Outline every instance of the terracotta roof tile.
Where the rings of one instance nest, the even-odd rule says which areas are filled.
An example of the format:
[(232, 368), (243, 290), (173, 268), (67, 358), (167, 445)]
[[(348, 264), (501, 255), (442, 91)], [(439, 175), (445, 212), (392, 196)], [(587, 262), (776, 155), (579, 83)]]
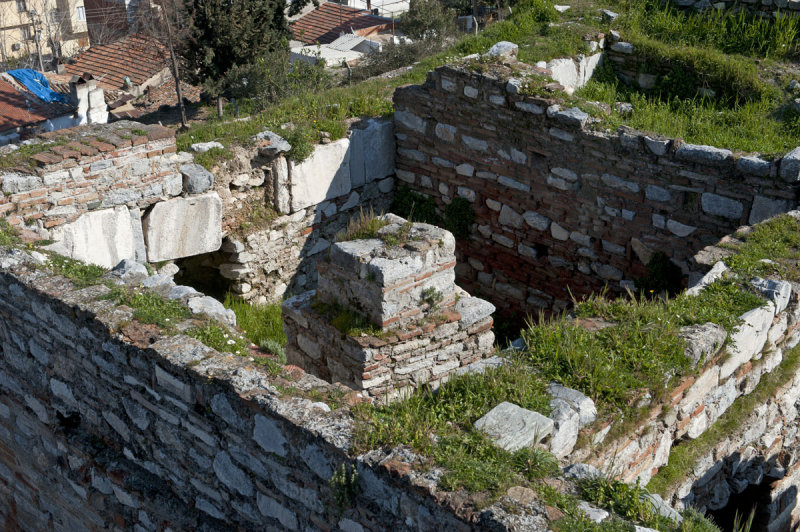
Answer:
[(390, 29), (392, 20), (386, 18), (375, 16), (368, 11), (345, 6), (332, 2), (326, 2), (307, 14), (291, 23), (291, 26), (295, 39), (308, 44), (318, 43), (323, 44), (331, 43), (339, 37), (341, 33), (350, 33), (352, 29), (358, 34), (364, 36), (381, 30)]
[(111, 90), (123, 90), (123, 80), (127, 75), (134, 85), (140, 85), (163, 69), (167, 66), (168, 52), (163, 45), (140, 34), (133, 34), (115, 42), (106, 45), (94, 46), (76, 56), (73, 61), (65, 65), (65, 71), (71, 75), (81, 75), (86, 72), (91, 73), (97, 81), (98, 86)]
[(68, 106), (46, 104), (20, 86), (15, 84), (0, 76), (0, 132), (14, 128), (32, 125), (68, 112)]

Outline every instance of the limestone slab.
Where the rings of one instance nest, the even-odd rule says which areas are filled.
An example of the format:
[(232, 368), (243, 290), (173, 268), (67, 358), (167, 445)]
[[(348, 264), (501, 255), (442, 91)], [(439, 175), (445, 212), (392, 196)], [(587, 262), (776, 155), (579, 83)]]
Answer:
[(74, 259), (111, 269), (124, 259), (136, 260), (137, 234), (141, 234), (141, 229), (134, 230), (134, 223), (138, 222), (132, 217), (126, 207), (120, 206), (114, 208), (95, 211), (84, 214), (75, 221), (55, 228), (51, 233), (51, 237), (55, 242), (48, 249)]
[(511, 452), (534, 445), (552, 433), (554, 425), (552, 420), (534, 411), (528, 410), (508, 402), (502, 402), (474, 423), (475, 428), (488, 434), (497, 446)]
[(742, 315), (743, 322), (731, 335), (731, 345), (728, 349), (729, 357), (722, 365), (720, 369), (720, 380), (726, 379), (742, 364), (753, 358), (754, 355), (760, 352), (766, 342), (775, 312), (775, 304), (770, 300), (766, 305), (752, 310)]
[(291, 193), (291, 206), (293, 212), (318, 204), (327, 199), (332, 199), (347, 194), (351, 191), (350, 166), (350, 139), (340, 139), (329, 144), (317, 146), (313, 153), (304, 161), (300, 163), (289, 162), (289, 170)]
[(187, 198), (177, 198), (155, 204), (150, 212), (144, 217), (143, 224), (149, 262), (159, 262), (216, 251), (220, 248), (222, 240), (222, 202), (216, 191)]

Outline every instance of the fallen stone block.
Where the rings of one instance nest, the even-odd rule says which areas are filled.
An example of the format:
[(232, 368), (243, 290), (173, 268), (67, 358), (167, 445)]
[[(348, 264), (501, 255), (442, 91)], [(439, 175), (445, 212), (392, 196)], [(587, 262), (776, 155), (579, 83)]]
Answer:
[(219, 142), (214, 141), (207, 142), (195, 143), (190, 146), (191, 151), (198, 153), (204, 153), (210, 150), (215, 148), (220, 149), (224, 149), (224, 145)]
[(213, 174), (198, 164), (185, 164), (178, 167), (183, 179), (183, 186), (187, 194), (200, 194), (210, 189), (214, 182), (214, 178)]
[(188, 305), (193, 314), (205, 314), (211, 318), (232, 326), (236, 326), (236, 317), (233, 311), (224, 307), (219, 301), (209, 296), (204, 296), (200, 297), (193, 297), (188, 300)]
[(597, 417), (597, 410), (594, 401), (580, 392), (557, 383), (551, 383), (548, 387), (548, 392), (555, 399), (559, 399), (565, 402), (579, 414), (580, 422), (580, 426), (582, 427), (594, 422)]
[(552, 454), (558, 458), (562, 458), (570, 453), (576, 444), (580, 428), (580, 415), (567, 402), (561, 399), (554, 399), (549, 403), (553, 409), (550, 416), (554, 423), (553, 432), (550, 441), (550, 450)]
[(475, 428), (486, 433), (499, 448), (512, 452), (535, 445), (551, 434), (554, 426), (553, 420), (537, 412), (521, 408), (517, 405), (507, 402), (502, 402), (474, 423)]

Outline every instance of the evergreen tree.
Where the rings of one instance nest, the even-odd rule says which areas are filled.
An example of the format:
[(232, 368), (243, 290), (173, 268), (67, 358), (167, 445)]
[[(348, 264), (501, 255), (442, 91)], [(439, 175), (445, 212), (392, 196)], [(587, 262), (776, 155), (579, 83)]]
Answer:
[(284, 15), (285, 0), (186, 0), (188, 15), (188, 35), (183, 44), (182, 57), (186, 64), (187, 76), (194, 82), (202, 85), (207, 92), (218, 99), (218, 113), (222, 111), (221, 98), (226, 88), (232, 85), (241, 85), (241, 80), (230, 79), (235, 74), (247, 70), (242, 67), (253, 65), (270, 53), (286, 53), (286, 40), (289, 34), (288, 24)]

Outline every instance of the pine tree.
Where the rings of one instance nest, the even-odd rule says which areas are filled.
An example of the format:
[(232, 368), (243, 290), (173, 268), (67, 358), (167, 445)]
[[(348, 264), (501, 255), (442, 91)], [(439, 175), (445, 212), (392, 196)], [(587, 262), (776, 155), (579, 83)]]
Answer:
[(186, 0), (189, 22), (188, 37), (184, 42), (182, 54), (188, 76), (218, 100), (218, 111), (221, 115), (222, 96), (226, 87), (234, 81), (230, 79), (231, 72), (241, 71), (241, 67), (254, 64), (269, 53), (286, 53), (286, 40), (289, 34), (288, 24), (284, 15), (285, 0)]

